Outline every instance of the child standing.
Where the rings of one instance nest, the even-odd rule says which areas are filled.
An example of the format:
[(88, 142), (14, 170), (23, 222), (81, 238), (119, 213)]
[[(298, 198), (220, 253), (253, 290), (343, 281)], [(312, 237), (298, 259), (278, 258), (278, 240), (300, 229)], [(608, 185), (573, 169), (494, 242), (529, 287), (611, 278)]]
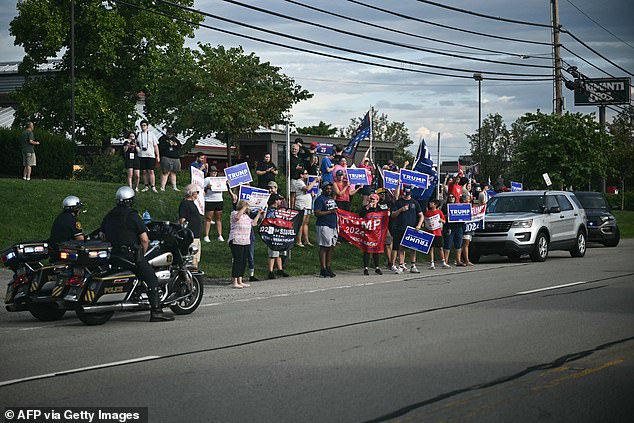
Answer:
[(449, 268), (449, 266), (446, 262), (443, 250), (442, 226), (445, 222), (445, 217), (442, 211), (438, 209), (439, 202), (435, 199), (431, 199), (428, 204), (428, 208), (425, 213), (425, 231), (434, 235), (434, 240), (431, 248), (430, 249), (430, 270), (435, 270), (434, 253), (434, 248), (438, 248), (442, 262), (442, 268)]

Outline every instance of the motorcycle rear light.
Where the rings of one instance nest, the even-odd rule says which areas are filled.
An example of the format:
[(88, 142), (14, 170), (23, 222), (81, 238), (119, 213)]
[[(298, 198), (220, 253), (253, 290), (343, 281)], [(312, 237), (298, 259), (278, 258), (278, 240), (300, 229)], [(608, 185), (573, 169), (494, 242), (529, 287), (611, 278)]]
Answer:
[(26, 274), (21, 274), (23, 275), (19, 275), (15, 280), (14, 284), (17, 285), (23, 284), (28, 282), (28, 278), (27, 278)]
[(74, 275), (70, 277), (68, 281), (68, 285), (75, 286), (83, 287), (83, 279), (84, 278)]

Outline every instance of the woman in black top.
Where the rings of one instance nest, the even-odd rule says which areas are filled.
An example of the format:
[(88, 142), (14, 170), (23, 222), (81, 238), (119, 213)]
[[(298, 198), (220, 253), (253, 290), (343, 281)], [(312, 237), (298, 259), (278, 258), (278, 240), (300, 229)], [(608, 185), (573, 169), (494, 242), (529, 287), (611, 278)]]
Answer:
[[(126, 140), (123, 145), (123, 151), (125, 168), (127, 169), (127, 176), (128, 186), (138, 192), (138, 188), (140, 176), (140, 161), (138, 156), (139, 146), (136, 144), (135, 133), (130, 131)], [(134, 182), (134, 188), (133, 185), (133, 180)]]

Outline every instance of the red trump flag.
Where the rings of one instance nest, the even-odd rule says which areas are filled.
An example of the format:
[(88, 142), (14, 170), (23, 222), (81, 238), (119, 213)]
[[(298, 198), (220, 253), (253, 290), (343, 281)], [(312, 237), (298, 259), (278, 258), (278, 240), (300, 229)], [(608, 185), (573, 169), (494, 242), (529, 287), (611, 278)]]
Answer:
[(339, 234), (346, 239), (352, 244), (364, 251), (370, 253), (382, 253), (384, 250), (384, 244), (388, 228), (388, 211), (368, 213), (363, 219), (358, 214), (340, 209), (337, 210), (339, 230)]

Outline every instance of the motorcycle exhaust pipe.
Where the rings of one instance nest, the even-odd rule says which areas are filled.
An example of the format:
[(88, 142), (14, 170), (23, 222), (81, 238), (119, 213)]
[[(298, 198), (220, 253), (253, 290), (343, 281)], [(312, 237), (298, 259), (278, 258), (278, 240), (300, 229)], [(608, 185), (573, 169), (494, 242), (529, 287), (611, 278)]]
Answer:
[(137, 303), (120, 303), (116, 304), (106, 305), (84, 306), (81, 307), (84, 313), (96, 313), (114, 311), (139, 310), (141, 305)]

